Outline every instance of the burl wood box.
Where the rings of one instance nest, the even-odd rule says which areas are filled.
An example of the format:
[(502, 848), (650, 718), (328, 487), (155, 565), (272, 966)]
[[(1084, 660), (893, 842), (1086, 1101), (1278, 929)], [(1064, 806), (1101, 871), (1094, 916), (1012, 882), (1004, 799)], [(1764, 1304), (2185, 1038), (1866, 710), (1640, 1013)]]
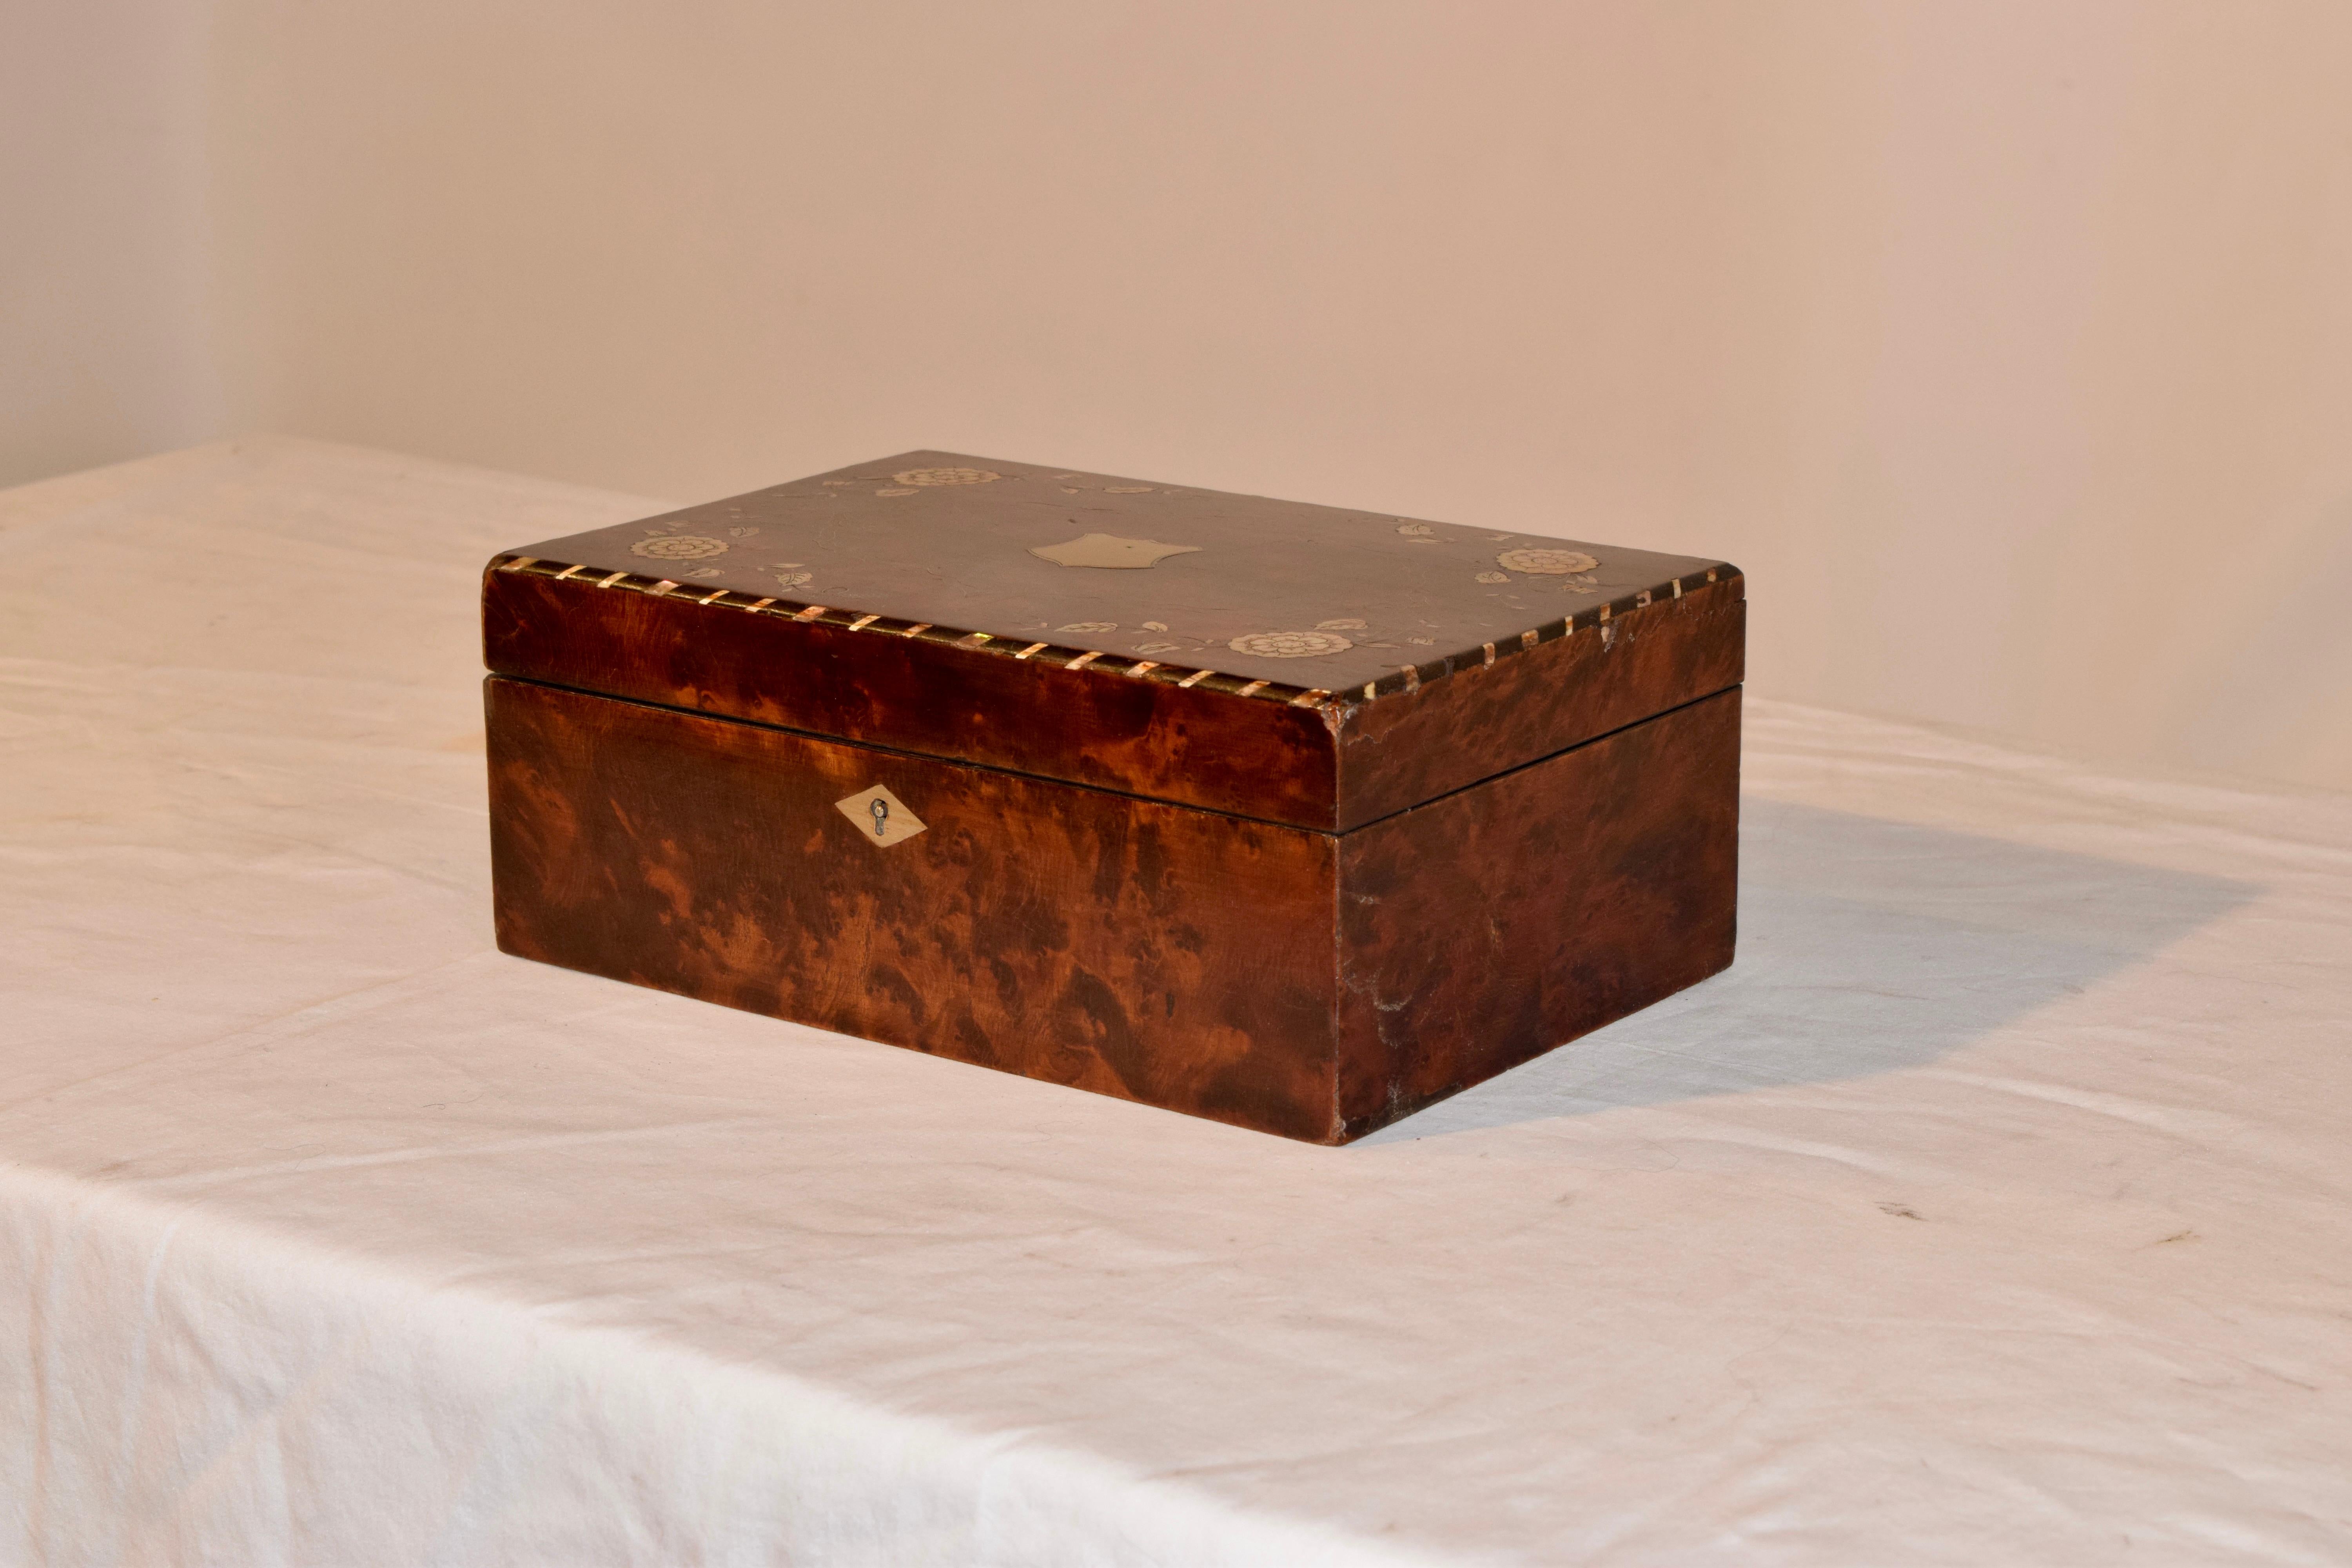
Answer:
[(1732, 961), (1744, 583), (1727, 563), (923, 450), (496, 556), (485, 573), (483, 605), (497, 939), (507, 952), (1297, 1139), (1342, 1143), (1697, 982)]

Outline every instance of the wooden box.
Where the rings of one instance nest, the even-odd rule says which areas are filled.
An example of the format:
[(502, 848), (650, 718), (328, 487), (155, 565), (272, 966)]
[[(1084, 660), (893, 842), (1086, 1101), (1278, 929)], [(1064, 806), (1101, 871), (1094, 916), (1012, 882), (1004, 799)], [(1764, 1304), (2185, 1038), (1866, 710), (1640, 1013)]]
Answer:
[(662, 516), (500, 553), (485, 572), (483, 607), (497, 938), (507, 952), (1298, 1139), (1341, 1143), (1699, 981), (1732, 961), (1744, 584), (1727, 563), (933, 452), (913, 452)]

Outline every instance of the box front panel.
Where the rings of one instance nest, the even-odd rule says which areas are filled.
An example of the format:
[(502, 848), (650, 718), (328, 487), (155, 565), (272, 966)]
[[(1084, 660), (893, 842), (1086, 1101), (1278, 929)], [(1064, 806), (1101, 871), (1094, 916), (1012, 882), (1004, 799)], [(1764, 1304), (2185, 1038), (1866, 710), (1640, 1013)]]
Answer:
[(499, 946), (520, 956), (1300, 1139), (1334, 1137), (1334, 839), (1320, 834), (494, 677), (487, 684), (493, 861)]

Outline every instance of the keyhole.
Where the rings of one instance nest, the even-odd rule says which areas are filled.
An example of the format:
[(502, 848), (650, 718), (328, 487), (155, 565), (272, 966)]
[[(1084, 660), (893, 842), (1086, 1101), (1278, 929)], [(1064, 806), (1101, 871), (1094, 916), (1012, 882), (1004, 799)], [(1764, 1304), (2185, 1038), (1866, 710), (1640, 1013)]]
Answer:
[(876, 837), (885, 837), (885, 825), (889, 810), (888, 803), (883, 799), (877, 798), (869, 803), (869, 809), (874, 820)]

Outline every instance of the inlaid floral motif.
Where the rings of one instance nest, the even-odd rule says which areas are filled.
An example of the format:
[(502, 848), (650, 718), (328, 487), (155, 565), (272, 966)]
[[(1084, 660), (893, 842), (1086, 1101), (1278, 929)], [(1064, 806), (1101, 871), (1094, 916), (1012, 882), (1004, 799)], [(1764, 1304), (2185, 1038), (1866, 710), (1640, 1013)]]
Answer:
[(966, 467), (910, 469), (895, 473), (890, 478), (899, 486), (927, 487), (982, 484), (997, 480), (1003, 477), (996, 472)]
[(1499, 571), (1489, 571), (1477, 574), (1475, 580), (1482, 584), (1507, 584), (1511, 580), (1507, 573)]
[(1232, 638), (1228, 645), (1233, 651), (1263, 657), (1278, 658), (1317, 657), (1345, 651), (1355, 646), (1349, 639), (1336, 633), (1318, 631), (1266, 632), (1248, 634)]
[(1581, 552), (1554, 549), (1522, 548), (1502, 552), (1496, 558), (1498, 564), (1508, 571), (1535, 574), (1570, 574), (1591, 571), (1599, 564), (1595, 557)]
[(685, 534), (654, 536), (635, 542), (631, 547), (633, 553), (656, 560), (684, 560), (709, 558), (727, 552), (731, 546), (722, 541), (704, 536)]

